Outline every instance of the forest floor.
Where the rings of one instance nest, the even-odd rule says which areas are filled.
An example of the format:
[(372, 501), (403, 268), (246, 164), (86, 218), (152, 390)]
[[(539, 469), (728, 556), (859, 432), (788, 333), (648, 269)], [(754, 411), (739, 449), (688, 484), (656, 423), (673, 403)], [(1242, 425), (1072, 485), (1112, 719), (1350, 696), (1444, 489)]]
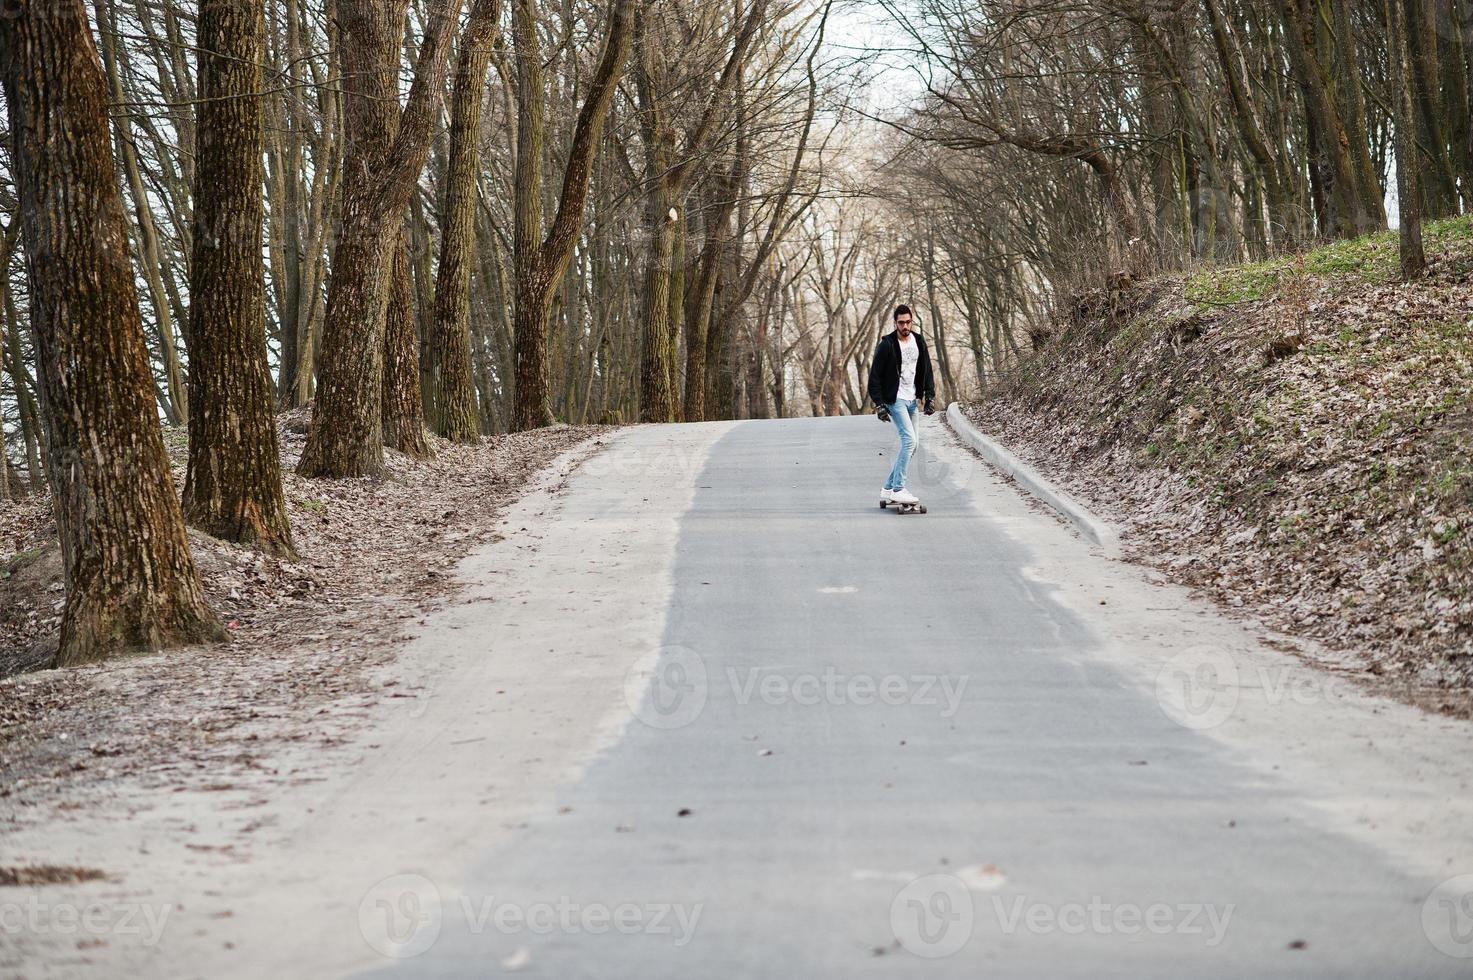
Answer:
[(1429, 277), (1412, 285), (1399, 282), (1397, 235), (1388, 232), (1258, 264), (1160, 278), (1080, 298), (1040, 349), (967, 409), (971, 420), (1123, 528), (1126, 553), (1275, 627), (1316, 638), (1365, 672), (1375, 686), (1452, 715), (1473, 714), (1473, 222), (1464, 217), (1428, 227)]
[[(292, 472), (305, 440), (306, 412), (280, 416), (285, 490), (299, 561), (279, 560), (190, 531), (192, 548), (209, 598), (230, 631), (225, 644), (128, 658), (76, 669), (15, 673), (47, 662), (54, 652), (62, 598), (61, 565), (47, 499), (39, 498), (0, 508), (0, 675), (16, 674), (0, 682), (0, 796), (15, 819), (24, 820), (24, 810), (124, 776), (157, 783), (229, 782), (229, 772), (250, 769), (265, 741), (277, 738), (306, 739), (330, 747), (351, 715), (322, 707), (385, 694), (367, 691), (370, 668), (392, 657), (403, 628), (446, 602), (458, 588), (448, 573), (473, 547), (501, 538), (497, 516), (562, 454), (596, 448), (605, 429), (562, 427), (484, 439), (470, 448), (433, 439), (434, 458), (421, 462), (387, 451), (389, 475), (384, 480), (307, 481)], [(177, 484), (182, 481), (185, 449), (181, 433), (167, 434)], [(9, 869), (17, 874), (68, 876), (86, 869)]]

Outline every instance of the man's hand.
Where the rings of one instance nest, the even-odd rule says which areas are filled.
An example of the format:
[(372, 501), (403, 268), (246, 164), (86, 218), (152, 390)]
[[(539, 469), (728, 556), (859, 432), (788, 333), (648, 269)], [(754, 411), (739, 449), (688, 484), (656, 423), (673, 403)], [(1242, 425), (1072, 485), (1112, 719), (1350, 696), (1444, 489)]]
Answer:
[(886, 405), (880, 405), (877, 409), (876, 414), (879, 420), (883, 422), (887, 422), (891, 421), (891, 417)]
[(935, 411), (933, 398), (926, 398), (924, 405), (924, 414), (928, 416), (933, 415)]

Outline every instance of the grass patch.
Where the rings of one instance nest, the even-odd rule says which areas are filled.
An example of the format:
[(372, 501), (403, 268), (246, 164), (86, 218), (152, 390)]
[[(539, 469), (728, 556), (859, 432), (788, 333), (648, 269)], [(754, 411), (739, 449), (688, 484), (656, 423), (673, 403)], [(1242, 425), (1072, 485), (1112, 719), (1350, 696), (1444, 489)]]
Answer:
[[(1254, 264), (1201, 269), (1188, 276), (1185, 286), (1186, 299), (1200, 310), (1266, 298), (1286, 282), (1307, 277), (1335, 278), (1374, 282), (1389, 282), (1399, 276), (1399, 240), (1397, 231), (1383, 231), (1353, 239), (1337, 240), (1304, 252), (1285, 255)], [(1473, 242), (1473, 218), (1461, 216), (1428, 223), (1424, 228), (1424, 241), (1430, 253), (1454, 248), (1460, 243)]]
[(7, 561), (0, 565), (0, 580), (7, 579), (40, 556), (43, 549), (39, 548), (33, 548), (17, 552)]

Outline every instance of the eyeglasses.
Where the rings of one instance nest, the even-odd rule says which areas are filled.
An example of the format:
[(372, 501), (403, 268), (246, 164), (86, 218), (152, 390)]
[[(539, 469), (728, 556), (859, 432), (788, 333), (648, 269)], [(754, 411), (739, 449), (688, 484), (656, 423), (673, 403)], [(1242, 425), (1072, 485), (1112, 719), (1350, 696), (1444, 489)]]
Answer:
[(912, 324), (912, 320), (908, 319), (898, 320), (896, 322), (897, 326), (908, 326)]

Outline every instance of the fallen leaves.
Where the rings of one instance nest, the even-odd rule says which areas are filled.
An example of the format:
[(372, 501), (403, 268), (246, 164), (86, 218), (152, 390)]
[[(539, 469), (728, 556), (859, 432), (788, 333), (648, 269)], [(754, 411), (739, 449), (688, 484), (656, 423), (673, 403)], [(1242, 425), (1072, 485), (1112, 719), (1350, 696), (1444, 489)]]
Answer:
[[(564, 427), (490, 438), (468, 447), (433, 439), (436, 457), (420, 463), (387, 451), (389, 476), (382, 480), (306, 481), (291, 472), (305, 439), (300, 412), (280, 417), (285, 490), (300, 560), (279, 560), (191, 531), (191, 544), (209, 599), (231, 632), (225, 644), (115, 661), (76, 669), (23, 674), (0, 681), (0, 796), (30, 805), (55, 794), (87, 798), (88, 791), (123, 777), (169, 788), (221, 789), (239, 774), (259, 769), (274, 740), (292, 740), (325, 747), (341, 744), (343, 734), (383, 692), (368, 685), (367, 669), (389, 658), (406, 622), (448, 600), (457, 589), (449, 573), (463, 555), (494, 536), (497, 515), (550, 460), (600, 430)], [(0, 567), (20, 567), (25, 589), (11, 590), (12, 578), (0, 583), (0, 669), (58, 629), (49, 586), (60, 582), (54, 528), (45, 502), (29, 499), (0, 509)], [(175, 446), (176, 482), (182, 482), (184, 458)], [(21, 807), (10, 806), (11, 820), (20, 820)], [(85, 764), (104, 758), (107, 769)]]
[[(1304, 276), (1261, 299), (1204, 312), (1185, 301), (1179, 280), (1164, 279), (1140, 286), (1138, 295), (1085, 311), (1112, 324), (1078, 321), (967, 411), (979, 425), (1124, 528), (1134, 557), (1280, 627), (1313, 635), (1366, 670), (1422, 688), (1461, 691), (1459, 713), (1469, 710), (1473, 675), (1473, 255), (1439, 254), (1431, 278), (1417, 284), (1383, 283), (1352, 276)], [(1190, 320), (1191, 341), (1184, 344), (1181, 324)]]

